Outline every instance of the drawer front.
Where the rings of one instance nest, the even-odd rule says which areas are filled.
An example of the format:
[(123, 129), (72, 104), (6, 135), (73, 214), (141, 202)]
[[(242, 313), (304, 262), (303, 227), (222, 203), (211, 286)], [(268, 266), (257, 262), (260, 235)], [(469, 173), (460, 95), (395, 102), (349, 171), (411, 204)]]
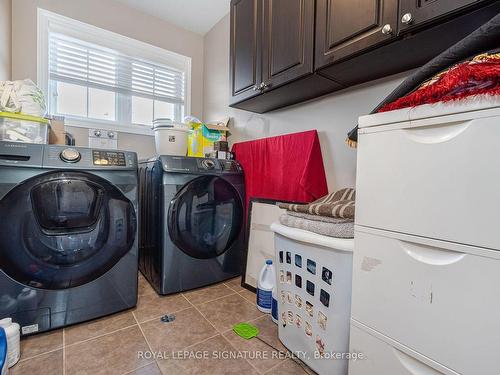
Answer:
[(356, 223), (360, 225), (494, 249), (500, 249), (500, 238), (497, 234), (500, 221), (500, 149), (497, 144), (500, 137), (500, 117), (487, 117), (463, 121), (457, 120), (457, 116), (448, 116), (446, 120), (436, 118), (406, 123), (407, 128), (385, 128), (389, 130), (362, 129), (359, 142), (358, 161)]
[[(391, 234), (373, 230), (369, 233), (357, 227), (353, 265), (353, 285), (352, 318), (398, 341), (416, 351), (462, 374), (492, 374), (497, 365), (497, 351), (500, 346), (500, 326), (498, 322), (500, 311), (500, 260), (464, 251), (470, 247), (407, 236), (391, 238)], [(497, 251), (474, 249), (497, 257)]]
[[(360, 353), (363, 355), (362, 359), (351, 360), (349, 364), (349, 375), (431, 375), (456, 374), (456, 372), (450, 370), (444, 369), (440, 371), (423, 362), (415, 357), (413, 352), (407, 348), (402, 350), (395, 347), (352, 323), (350, 338), (350, 352)], [(428, 363), (436, 364), (427, 359)]]

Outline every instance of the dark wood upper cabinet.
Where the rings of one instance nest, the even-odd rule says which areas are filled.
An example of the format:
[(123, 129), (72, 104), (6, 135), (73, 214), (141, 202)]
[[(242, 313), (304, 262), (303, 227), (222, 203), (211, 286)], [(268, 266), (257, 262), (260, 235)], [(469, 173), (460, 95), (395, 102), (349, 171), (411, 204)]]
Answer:
[(235, 103), (252, 97), (260, 93), (258, 86), (262, 81), (262, 66), (261, 61), (262, 49), (261, 45), (262, 9), (262, 2), (254, 0), (232, 0), (230, 6), (230, 103)]
[(399, 19), (399, 28), (401, 32), (405, 32), (421, 25), (448, 15), (449, 13), (457, 11), (463, 8), (484, 2), (484, 0), (400, 0)]
[(320, 68), (358, 53), (368, 48), (389, 40), (397, 35), (398, 0), (317, 0), (316, 23), (316, 69)]
[[(500, 0), (230, 0), (230, 106), (258, 113), (262, 113), (315, 98), (342, 89), (421, 66), (440, 53), (466, 36), (500, 12)], [(409, 12), (412, 18), (407, 22), (402, 22), (402, 17)]]
[(263, 90), (268, 90), (280, 86), (305, 75), (313, 73), (314, 33), (314, 22), (315, 0), (263, 0), (264, 8), (263, 12), (262, 63)]

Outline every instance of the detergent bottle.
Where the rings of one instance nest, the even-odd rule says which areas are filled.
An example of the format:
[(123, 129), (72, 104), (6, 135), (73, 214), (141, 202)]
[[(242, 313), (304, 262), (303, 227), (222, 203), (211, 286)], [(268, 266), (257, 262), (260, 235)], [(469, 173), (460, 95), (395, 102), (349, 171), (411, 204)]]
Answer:
[(272, 260), (266, 260), (266, 263), (263, 267), (260, 273), (258, 282), (257, 287), (257, 308), (261, 311), (265, 313), (271, 313), (272, 307), (272, 292), (275, 285), (275, 278), (276, 280), (275, 272)]

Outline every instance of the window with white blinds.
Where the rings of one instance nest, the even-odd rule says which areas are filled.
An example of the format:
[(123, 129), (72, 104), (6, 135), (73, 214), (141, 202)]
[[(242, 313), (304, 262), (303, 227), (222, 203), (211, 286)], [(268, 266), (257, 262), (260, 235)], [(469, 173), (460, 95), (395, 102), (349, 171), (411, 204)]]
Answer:
[(156, 47), (46, 11), (39, 11), (39, 32), (42, 48), (39, 48), (39, 76), (47, 82), (40, 84), (48, 96), (50, 114), (66, 117), (67, 124), (88, 127), (103, 127), (142, 133), (147, 133), (155, 118), (170, 118), (180, 122), (189, 110), (189, 102), (190, 58)]

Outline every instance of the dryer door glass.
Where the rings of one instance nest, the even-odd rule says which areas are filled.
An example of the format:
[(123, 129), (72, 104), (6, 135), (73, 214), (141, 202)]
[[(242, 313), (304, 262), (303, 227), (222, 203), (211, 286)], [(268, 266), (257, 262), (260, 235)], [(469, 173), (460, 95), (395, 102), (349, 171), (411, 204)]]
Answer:
[(135, 240), (136, 228), (136, 219), (134, 207), (118, 188), (107, 181), (90, 173), (78, 172), (50, 172), (27, 180), (15, 187), (0, 200), (0, 215), (4, 218), (8, 218), (0, 228), (0, 268), (11, 277), (22, 284), (45, 289), (62, 289), (82, 285), (100, 277), (118, 262), (131, 248)]
[(202, 176), (193, 180), (180, 189), (170, 204), (168, 218), (168, 227), (171, 240), (176, 246), (190, 256), (201, 259), (206, 259), (216, 257), (222, 254), (232, 246), (239, 235), (243, 222), (243, 209), (241, 200), (235, 188), (222, 178), (214, 176)]

